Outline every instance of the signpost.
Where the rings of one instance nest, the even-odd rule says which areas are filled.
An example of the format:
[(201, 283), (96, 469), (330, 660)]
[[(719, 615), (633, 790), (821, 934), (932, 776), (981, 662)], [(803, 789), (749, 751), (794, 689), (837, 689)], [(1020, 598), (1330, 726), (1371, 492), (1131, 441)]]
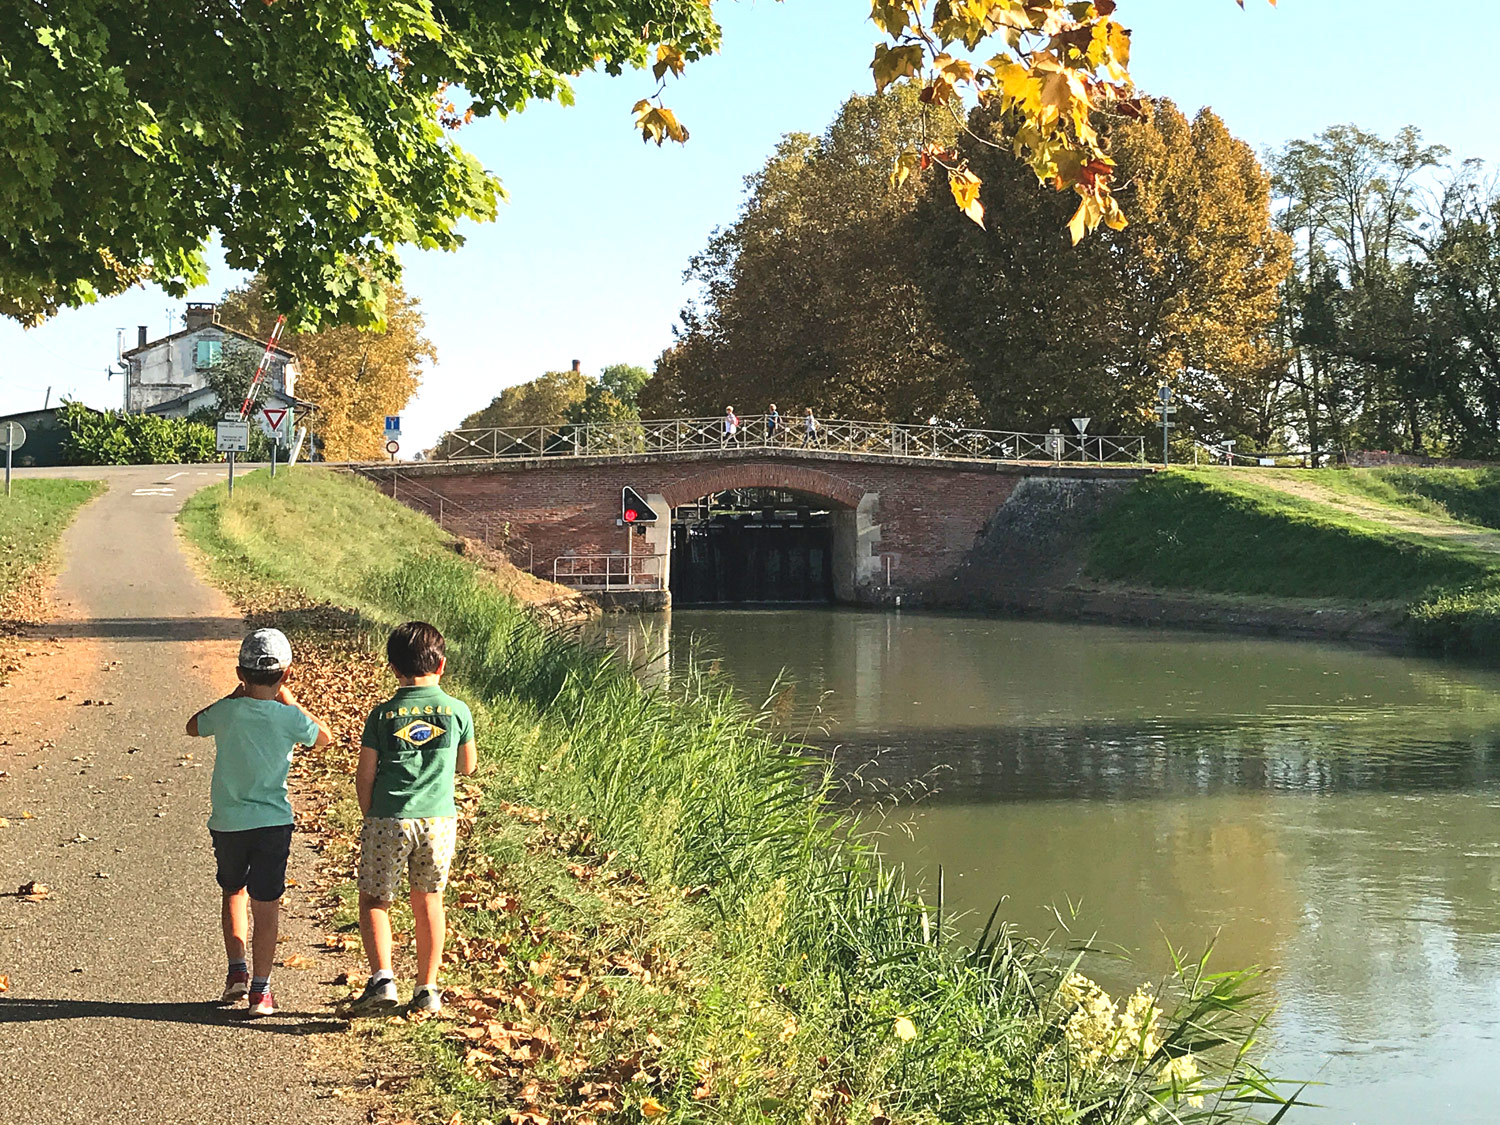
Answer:
[(228, 486), (230, 498), (233, 493), (235, 454), (248, 452), (249, 436), (249, 422), (239, 420), (237, 415), (233, 418), (219, 421), (216, 427), (216, 451), (228, 454)]
[[(1071, 420), (1077, 430), (1080, 437), (1080, 446), (1082, 459), (1086, 464), (1087, 458), (1086, 431), (1092, 419), (1088, 417), (1076, 417)], [(1101, 449), (1100, 460), (1103, 460)]]
[(1169, 467), (1169, 430), (1173, 427), (1169, 417), (1176, 411), (1176, 407), (1172, 405), (1172, 391), (1170, 385), (1163, 383), (1159, 389), (1160, 409), (1162, 421), (1163, 461), (1163, 468)]
[(286, 408), (261, 407), (261, 427), (270, 439), (271, 457), (271, 478), (276, 476), (278, 446), (283, 443), (286, 434), (290, 427), (290, 411)]
[(4, 432), (0, 434), (0, 442), (3, 442), (5, 450), (5, 494), (8, 498), (11, 493), (12, 458), (14, 451), (22, 447), (26, 440), (26, 432), (22, 424), (12, 421), (6, 421)]
[(386, 441), (385, 448), (390, 457), (394, 462), (396, 454), (400, 451), (399, 440), (401, 436), (401, 416), (384, 416), (384, 434)]
[(394, 440), (390, 440), (386, 442), (385, 449), (393, 461), (396, 455), (399, 451), (400, 446), (398, 441)]

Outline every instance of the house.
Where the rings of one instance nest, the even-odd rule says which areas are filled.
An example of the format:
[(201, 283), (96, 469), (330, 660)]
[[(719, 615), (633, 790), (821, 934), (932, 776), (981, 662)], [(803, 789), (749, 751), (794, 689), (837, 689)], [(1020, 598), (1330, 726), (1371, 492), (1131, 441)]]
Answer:
[[(126, 367), (125, 411), (144, 412), (170, 417), (184, 417), (204, 408), (218, 408), (219, 402), (207, 379), (211, 369), (225, 362), (238, 361), (246, 372), (246, 385), (265, 348), (265, 341), (220, 323), (216, 304), (196, 302), (187, 304), (184, 329), (148, 343), (146, 326), (138, 327), (138, 345), (120, 356)], [(298, 416), (314, 408), (313, 404), (295, 397), (297, 370), (295, 354), (279, 347), (273, 350), (261, 404), (273, 407), (292, 407)]]

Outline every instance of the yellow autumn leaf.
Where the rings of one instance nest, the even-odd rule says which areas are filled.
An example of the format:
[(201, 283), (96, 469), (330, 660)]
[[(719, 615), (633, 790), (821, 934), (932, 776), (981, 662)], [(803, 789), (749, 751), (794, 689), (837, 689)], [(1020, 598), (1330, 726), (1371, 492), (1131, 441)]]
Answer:
[(900, 154), (897, 158), (894, 165), (890, 180), (893, 189), (897, 189), (904, 185), (907, 179), (920, 168), (920, 156), (917, 152), (909, 150)]
[(893, 1033), (898, 1039), (904, 1042), (909, 1042), (917, 1038), (917, 1031), (911, 1019), (903, 1016), (896, 1019), (893, 1026)]
[(958, 206), (971, 220), (984, 227), (984, 207), (979, 198), (980, 189), (982, 185), (980, 178), (967, 168), (961, 168), (950, 172), (949, 177), (951, 191)]
[(892, 83), (900, 79), (914, 76), (922, 66), (924, 57), (921, 45), (914, 44), (892, 48), (880, 43), (876, 48), (875, 56), (871, 66), (877, 88), (877, 93), (881, 93)]
[(650, 1118), (665, 1115), (668, 1111), (661, 1103), (654, 1098), (648, 1096), (642, 1102), (640, 1106), (640, 1110), (643, 1116)]
[(659, 81), (669, 69), (675, 75), (680, 76), (685, 68), (685, 58), (681, 48), (674, 44), (660, 44), (657, 51), (657, 60), (653, 67), (653, 74)]

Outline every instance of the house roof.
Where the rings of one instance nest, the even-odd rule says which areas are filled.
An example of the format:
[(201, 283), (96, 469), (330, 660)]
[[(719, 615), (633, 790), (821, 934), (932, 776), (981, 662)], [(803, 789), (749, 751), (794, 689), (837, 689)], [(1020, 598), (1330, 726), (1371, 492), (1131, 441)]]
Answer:
[[(189, 404), (192, 400), (207, 394), (213, 394), (212, 388), (206, 386), (195, 389), (173, 398), (153, 405), (145, 409), (144, 413), (158, 413), (166, 409), (171, 409)], [(289, 404), (300, 413), (318, 410), (316, 403), (277, 391), (270, 391), (268, 397), (278, 399)]]
[[(211, 329), (217, 329), (226, 334), (234, 336), (254, 344), (263, 345), (265, 341), (233, 327), (217, 322), (185, 328), (169, 335), (125, 351), (121, 354), (124, 359), (152, 349), (158, 346)], [(278, 346), (272, 349), (274, 353), (288, 360), (296, 360), (296, 354), (284, 348)]]

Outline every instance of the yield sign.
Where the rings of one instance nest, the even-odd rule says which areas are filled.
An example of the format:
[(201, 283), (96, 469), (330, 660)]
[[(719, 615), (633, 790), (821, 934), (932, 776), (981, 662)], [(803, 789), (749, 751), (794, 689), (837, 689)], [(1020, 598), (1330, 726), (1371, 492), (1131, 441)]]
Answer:
[(263, 407), (262, 412), (269, 427), (273, 433), (279, 431), (288, 411), (284, 408), (275, 408)]

